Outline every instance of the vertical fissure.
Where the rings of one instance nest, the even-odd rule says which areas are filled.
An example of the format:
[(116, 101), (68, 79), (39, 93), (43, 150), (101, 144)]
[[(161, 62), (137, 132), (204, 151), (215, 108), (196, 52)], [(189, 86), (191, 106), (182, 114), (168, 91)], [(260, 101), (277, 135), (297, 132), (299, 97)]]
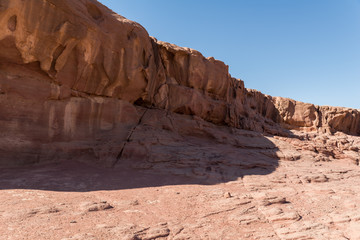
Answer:
[(118, 162), (119, 162), (122, 157), (123, 153), (127, 143), (130, 142), (132, 136), (138, 126), (142, 123), (142, 119), (143, 119), (145, 115), (148, 110), (149, 109), (145, 109), (145, 110), (139, 119), (138, 123), (133, 127), (129, 133), (125, 142), (124, 142), (122, 147), (115, 161), (112, 165), (112, 167), (113, 169)]

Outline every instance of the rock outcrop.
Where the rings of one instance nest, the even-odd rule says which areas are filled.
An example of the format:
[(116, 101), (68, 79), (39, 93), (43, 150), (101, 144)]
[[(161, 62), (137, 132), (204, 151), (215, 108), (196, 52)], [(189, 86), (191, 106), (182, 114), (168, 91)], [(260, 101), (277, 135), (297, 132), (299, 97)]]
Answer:
[(213, 58), (206, 58), (198, 51), (159, 41), (149, 35), (143, 27), (118, 15), (94, 0), (0, 0), (0, 144), (0, 230), (2, 239), (212, 239), (353, 239), (360, 239), (360, 188), (360, 110), (346, 108), (319, 106), (279, 97), (273, 97), (245, 87), (243, 81), (232, 77), (224, 63)]
[(96, 1), (88, 0), (73, 1), (41, 0), (1, 0), (0, 5), (0, 22), (3, 27), (0, 32), (0, 93), (1, 165), (19, 165), (78, 156), (85, 156), (108, 165), (112, 165), (128, 140), (129, 135), (141, 120), (143, 112), (150, 108), (156, 108), (175, 113), (197, 117), (207, 122), (274, 135), (291, 136), (290, 130), (298, 130), (312, 132), (334, 133), (338, 131), (354, 135), (360, 135), (360, 114), (358, 110), (352, 109), (316, 106), (287, 99), (265, 95), (255, 90), (245, 89), (243, 81), (231, 77), (225, 64), (213, 58), (206, 58), (196, 50), (176, 46), (151, 38), (143, 27), (116, 14)]

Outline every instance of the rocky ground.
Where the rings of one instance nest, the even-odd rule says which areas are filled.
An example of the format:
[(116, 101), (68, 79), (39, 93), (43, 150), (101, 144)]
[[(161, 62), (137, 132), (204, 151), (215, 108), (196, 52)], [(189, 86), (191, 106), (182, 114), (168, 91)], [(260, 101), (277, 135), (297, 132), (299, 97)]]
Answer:
[(204, 180), (159, 174), (147, 174), (138, 170), (106, 171), (78, 164), (49, 166), (45, 166), (29, 169), (1, 171), (0, 239), (160, 239), (335, 239), (360, 239), (360, 213), (359, 209), (360, 197), (360, 170), (352, 165), (341, 162), (326, 162), (316, 163), (308, 159), (293, 161), (280, 161), (277, 170), (267, 175), (249, 174), (232, 181), (213, 184)]
[(196, 50), (160, 41), (150, 36), (142, 26), (115, 13), (95, 0), (0, 0), (0, 130), (0, 240), (21, 239), (115, 239), (128, 240), (193, 239), (334, 239), (360, 239), (360, 110), (347, 108), (320, 106), (279, 97), (273, 97), (245, 87), (244, 82), (231, 76), (225, 63), (210, 57), (205, 57)]
[[(293, 132), (293, 137), (267, 136), (254, 132), (213, 125), (201, 120), (174, 114), (154, 120), (158, 111), (148, 113), (150, 118), (145, 115), (125, 146), (121, 157), (114, 167), (105, 168), (69, 161), (32, 167), (1, 169), (0, 174), (0, 223), (1, 239), (143, 239), (332, 239), (360, 239), (360, 170), (357, 159), (360, 138), (343, 134), (330, 135)], [(162, 131), (151, 134), (159, 125), (163, 126)], [(174, 123), (173, 127), (166, 125), (169, 118)], [(141, 138), (144, 134), (153, 138)], [(142, 156), (139, 146), (145, 150)], [(181, 141), (185, 136), (187, 141)]]

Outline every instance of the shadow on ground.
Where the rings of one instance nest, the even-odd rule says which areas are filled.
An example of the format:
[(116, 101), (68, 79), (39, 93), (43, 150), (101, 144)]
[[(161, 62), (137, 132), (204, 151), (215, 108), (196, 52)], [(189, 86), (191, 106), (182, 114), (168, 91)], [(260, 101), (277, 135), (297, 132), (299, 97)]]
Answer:
[(108, 168), (91, 164), (91, 160), (87, 161), (74, 159), (43, 165), (15, 168), (6, 168), (0, 169), (0, 189), (34, 189), (54, 191), (74, 191), (78, 192), (127, 189), (153, 187), (173, 185), (202, 184), (206, 185), (217, 184), (236, 180), (246, 175), (263, 175), (271, 173), (277, 168), (279, 159), (277, 154), (278, 150), (271, 137), (267, 137), (260, 133), (211, 124), (211, 123), (188, 116), (176, 114), (168, 114), (163, 111), (153, 110), (144, 115), (142, 122), (135, 128), (112, 167)]
[[(195, 155), (192, 159), (177, 157), (165, 162), (154, 162), (148, 163), (149, 159), (125, 159), (119, 161), (115, 168), (106, 168), (75, 161), (65, 161), (50, 164), (16, 168), (6, 168), (0, 169), (0, 189), (32, 189), (54, 191), (85, 192), (90, 191), (113, 190), (156, 187), (170, 185), (188, 185), (193, 184), (210, 185), (233, 181), (246, 175), (263, 175), (268, 174), (274, 171), (278, 165), (278, 159), (272, 155), (277, 151), (276, 148), (266, 149), (245, 149), (233, 147), (232, 152), (229, 151), (229, 146), (224, 146), (224, 144), (217, 144), (220, 152), (222, 148), (228, 148), (216, 157), (199, 160)], [(197, 152), (208, 156), (212, 154), (210, 150), (207, 152)], [(185, 151), (190, 149), (178, 149), (178, 151)], [(199, 147), (193, 146), (193, 150), (199, 149)], [(145, 164), (147, 169), (141, 168)]]
[(268, 174), (275, 170), (276, 164), (274, 160), (272, 168), (259, 168), (255, 167), (250, 169), (231, 169), (237, 173), (237, 175), (215, 175), (203, 177), (178, 175), (164, 172), (152, 173), (149, 171), (140, 170), (128, 168), (116, 169), (102, 168), (78, 162), (67, 162), (22, 168), (0, 169), (0, 189), (30, 189), (54, 191), (86, 192), (89, 191), (114, 190), (141, 188), (156, 187), (168, 185), (188, 185), (193, 184), (210, 185), (235, 180), (240, 177), (251, 174), (262, 175)]

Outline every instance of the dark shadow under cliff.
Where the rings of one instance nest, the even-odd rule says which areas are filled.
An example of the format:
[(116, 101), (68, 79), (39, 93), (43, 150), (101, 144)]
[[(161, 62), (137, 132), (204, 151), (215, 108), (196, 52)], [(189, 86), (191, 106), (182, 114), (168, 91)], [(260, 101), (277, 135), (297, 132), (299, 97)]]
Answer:
[(81, 161), (65, 159), (59, 162), (35, 166), (0, 169), (0, 189), (33, 189), (53, 191), (69, 191), (80, 192), (104, 190), (113, 190), (176, 185), (201, 184), (205, 185), (222, 183), (235, 180), (246, 175), (263, 175), (271, 173), (277, 168), (279, 160), (276, 153), (278, 149), (270, 138), (256, 132), (241, 130), (222, 126), (218, 126), (190, 116), (175, 114), (169, 114), (162, 110), (148, 110), (139, 124), (129, 137), (128, 141), (123, 146), (122, 154), (112, 168), (99, 166)]

